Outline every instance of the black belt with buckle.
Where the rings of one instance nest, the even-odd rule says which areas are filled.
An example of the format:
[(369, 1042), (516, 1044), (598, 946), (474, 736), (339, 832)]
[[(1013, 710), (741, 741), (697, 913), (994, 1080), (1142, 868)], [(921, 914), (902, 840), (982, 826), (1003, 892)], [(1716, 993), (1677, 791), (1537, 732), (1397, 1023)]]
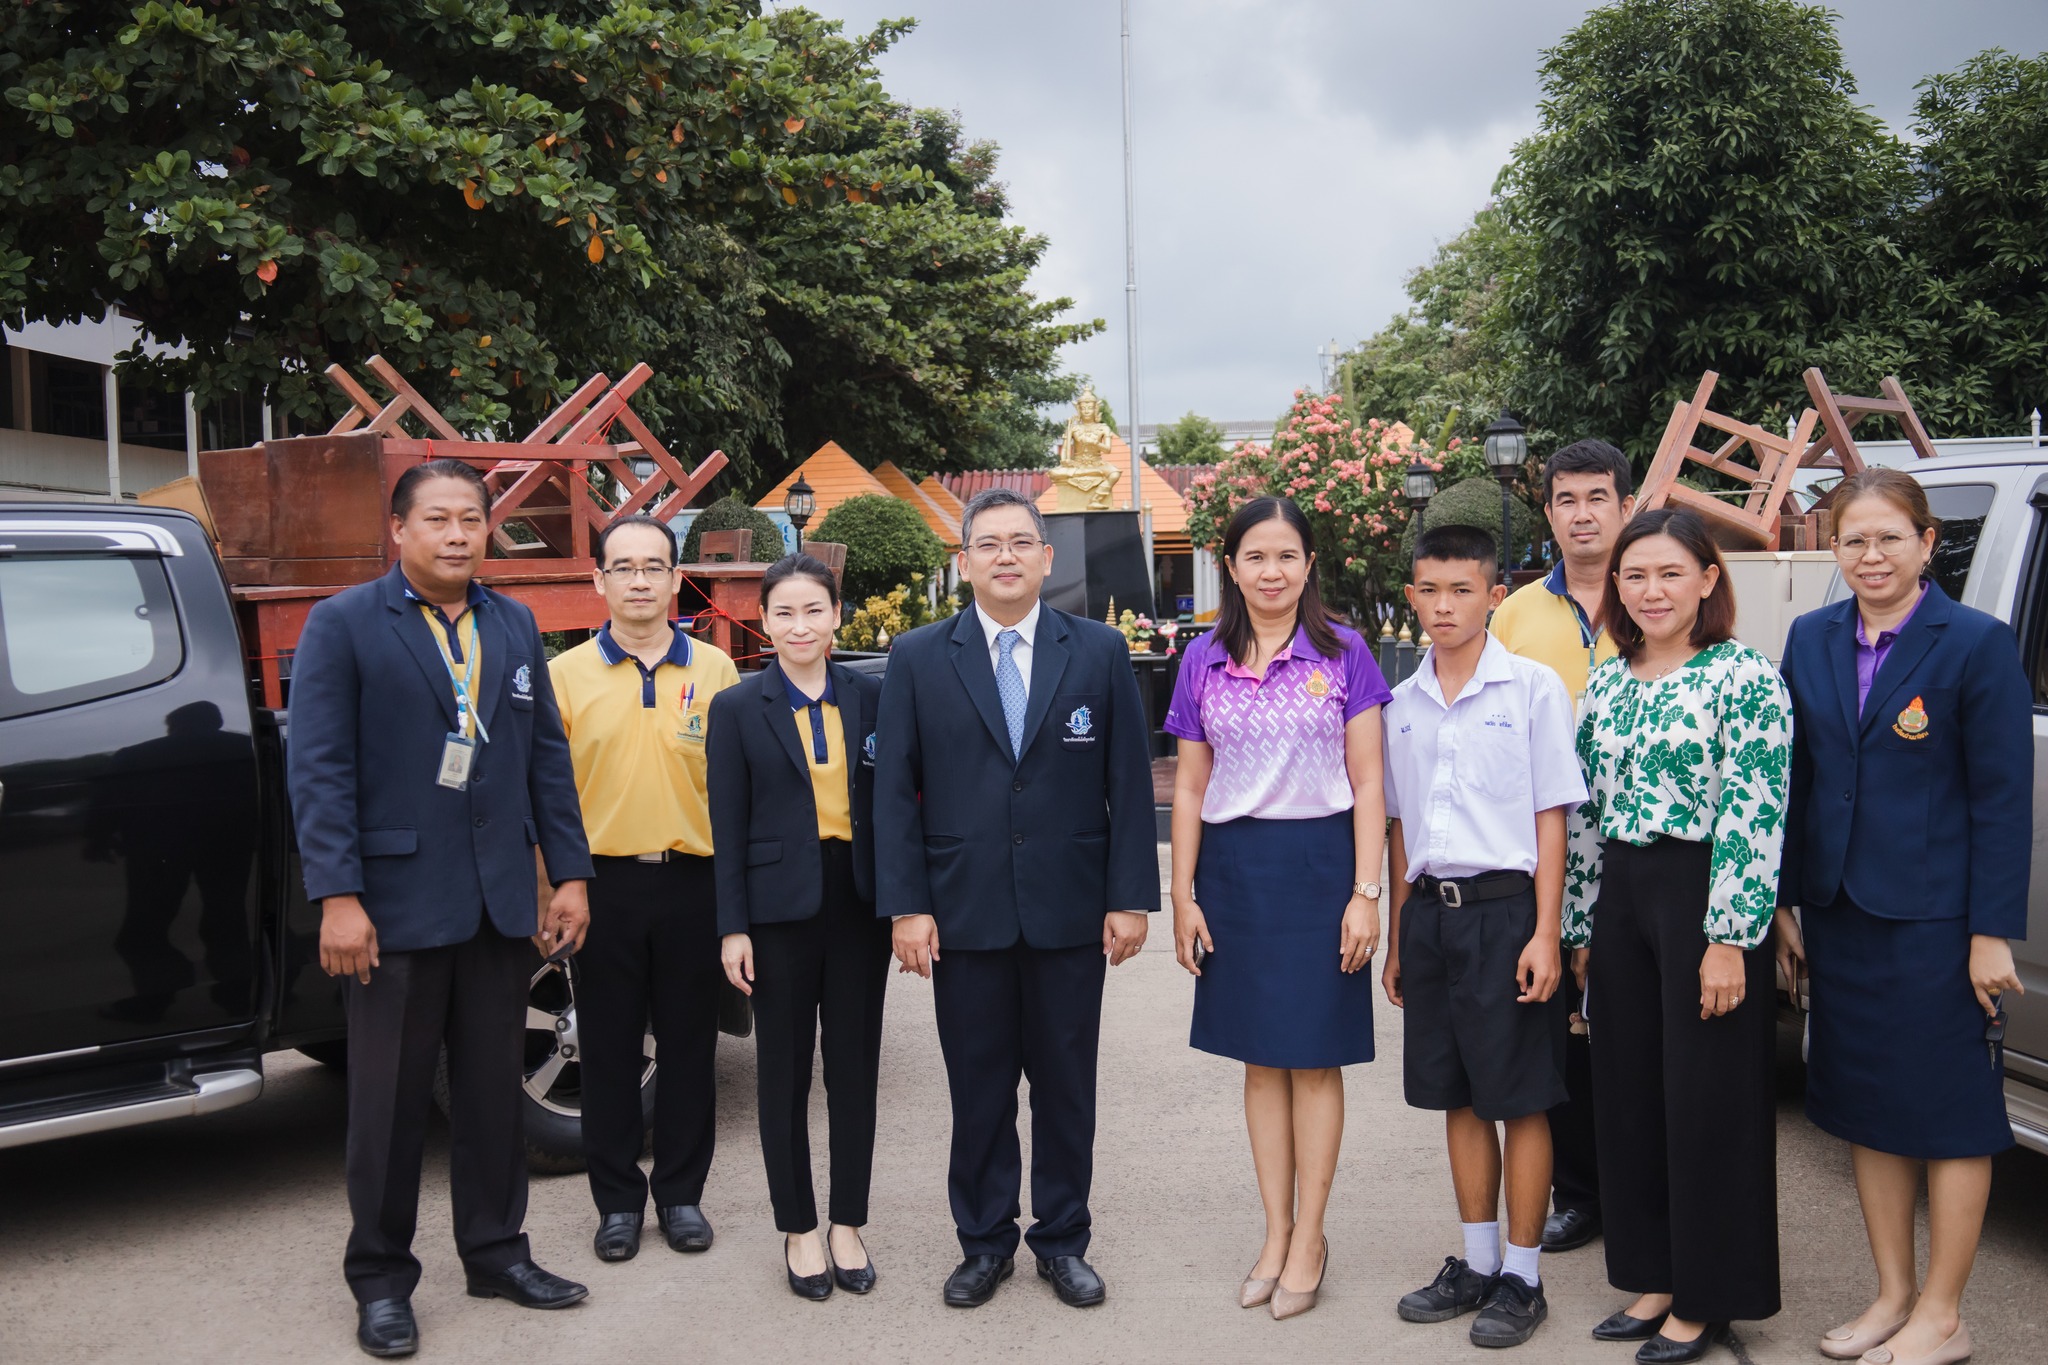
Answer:
[(680, 855), (674, 850), (662, 850), (658, 852), (635, 855), (635, 860), (644, 863), (665, 863)]
[(1425, 874), (1417, 879), (1419, 889), (1435, 896), (1445, 907), (1458, 908), (1469, 902), (1504, 898), (1525, 892), (1534, 885), (1530, 874), (1518, 871), (1500, 871), (1459, 879), (1443, 879)]

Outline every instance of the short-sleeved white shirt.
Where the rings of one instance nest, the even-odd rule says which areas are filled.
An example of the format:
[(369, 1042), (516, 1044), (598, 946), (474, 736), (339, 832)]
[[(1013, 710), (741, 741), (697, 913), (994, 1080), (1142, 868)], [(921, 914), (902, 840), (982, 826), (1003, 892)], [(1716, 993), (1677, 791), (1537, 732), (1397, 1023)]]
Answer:
[(1409, 881), (1426, 874), (1453, 879), (1494, 871), (1535, 872), (1538, 860), (1536, 813), (1558, 806), (1577, 807), (1588, 793), (1575, 751), (1572, 701), (1555, 670), (1513, 654), (1489, 633), (1477, 669), (1456, 700), (1446, 708), (1435, 670), (1433, 648), (1419, 662), (1414, 674), (1395, 688), (1384, 714), (1386, 803), (1388, 816), (1401, 820)]

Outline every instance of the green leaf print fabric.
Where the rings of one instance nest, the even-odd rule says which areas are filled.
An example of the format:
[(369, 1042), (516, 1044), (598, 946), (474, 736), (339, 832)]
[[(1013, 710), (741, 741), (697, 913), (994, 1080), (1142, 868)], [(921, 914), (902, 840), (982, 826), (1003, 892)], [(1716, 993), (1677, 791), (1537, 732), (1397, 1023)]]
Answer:
[(1563, 937), (1571, 948), (1589, 944), (1600, 887), (1604, 838), (1645, 846), (1662, 836), (1712, 843), (1711, 883), (1704, 929), (1709, 941), (1750, 949), (1764, 940), (1774, 914), (1788, 790), (1792, 724), (1788, 697), (1778, 673), (1762, 654), (1733, 640), (1707, 648), (1666, 678), (1639, 682), (1620, 658), (1600, 664), (1589, 681), (1576, 741), (1590, 796), (1569, 818)]

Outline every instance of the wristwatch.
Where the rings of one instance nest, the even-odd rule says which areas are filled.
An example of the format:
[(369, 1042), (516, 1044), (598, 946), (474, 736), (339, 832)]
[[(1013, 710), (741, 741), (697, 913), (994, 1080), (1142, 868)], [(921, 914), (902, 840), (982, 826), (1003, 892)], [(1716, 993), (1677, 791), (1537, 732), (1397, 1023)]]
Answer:
[(1379, 882), (1368, 882), (1366, 883), (1354, 883), (1353, 890), (1355, 894), (1375, 901), (1381, 899), (1383, 888)]

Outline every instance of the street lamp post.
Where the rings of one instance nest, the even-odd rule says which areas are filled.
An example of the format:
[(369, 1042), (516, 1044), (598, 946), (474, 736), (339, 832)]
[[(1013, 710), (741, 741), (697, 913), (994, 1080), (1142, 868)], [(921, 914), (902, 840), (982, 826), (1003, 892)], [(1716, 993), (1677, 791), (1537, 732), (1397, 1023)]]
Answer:
[(1417, 456), (1406, 472), (1403, 483), (1404, 496), (1414, 516), (1420, 517), (1437, 490), (1434, 471)]
[(786, 492), (784, 510), (796, 533), (795, 551), (801, 554), (803, 530), (815, 509), (815, 497), (813, 489), (799, 471), (797, 479)]
[(1508, 545), (1511, 533), (1509, 486), (1516, 473), (1526, 463), (1528, 446), (1525, 427), (1507, 410), (1503, 409), (1499, 417), (1484, 430), (1484, 455), (1488, 467), (1500, 483), (1502, 498), (1502, 581), (1507, 582), (1511, 569)]

